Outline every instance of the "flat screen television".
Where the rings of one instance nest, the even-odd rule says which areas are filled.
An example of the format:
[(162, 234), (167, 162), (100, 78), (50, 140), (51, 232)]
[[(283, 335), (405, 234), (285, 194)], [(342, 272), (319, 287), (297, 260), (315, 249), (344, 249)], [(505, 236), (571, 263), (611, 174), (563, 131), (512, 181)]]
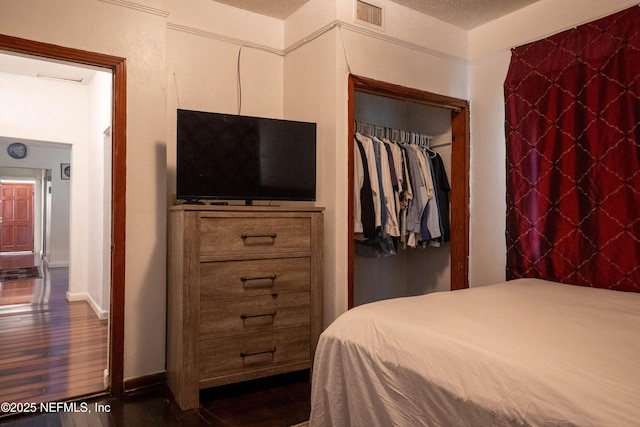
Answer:
[(248, 205), (257, 200), (316, 201), (316, 127), (314, 123), (177, 109), (177, 198), (189, 201), (214, 200), (245, 200)]

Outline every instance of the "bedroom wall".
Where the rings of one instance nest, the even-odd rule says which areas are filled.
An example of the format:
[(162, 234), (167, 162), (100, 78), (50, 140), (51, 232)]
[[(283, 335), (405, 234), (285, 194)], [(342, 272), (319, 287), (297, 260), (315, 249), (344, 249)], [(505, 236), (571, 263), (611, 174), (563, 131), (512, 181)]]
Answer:
[[(2, 1), (0, 19), (3, 34), (127, 58), (127, 202), (125, 314), (125, 379), (161, 372), (165, 370), (166, 209), (175, 190), (175, 107), (228, 112), (238, 112), (237, 62), (240, 45), (246, 45), (241, 54), (242, 113), (318, 121), (319, 154), (318, 175), (318, 205), (326, 207), (325, 228), (325, 322), (329, 323), (347, 308), (346, 272), (347, 264), (346, 185), (347, 81), (348, 71), (342, 39), (353, 73), (411, 87), (468, 99), (467, 64), (463, 58), (467, 50), (466, 32), (428, 17), (416, 14), (389, 1), (384, 2), (389, 11), (384, 32), (353, 26), (353, 3), (347, 0), (334, 1), (313, 0), (284, 22), (236, 9), (206, 0), (56, 0), (26, 0), (20, 2)], [(294, 51), (285, 50), (337, 19), (352, 24), (342, 30), (342, 38), (336, 27)]]
[[(167, 184), (171, 195), (175, 195), (175, 166), (176, 108), (203, 111), (279, 118), (283, 117), (283, 59), (281, 55), (283, 32), (283, 21), (240, 10), (209, 0), (191, 0), (187, 1), (169, 0), (170, 15), (167, 20), (167, 155), (168, 165)], [(240, 54), (240, 66), (238, 70), (238, 58)], [(241, 86), (238, 88), (238, 75)]]
[(505, 280), (506, 257), (505, 228), (506, 202), (505, 198), (506, 184), (503, 86), (510, 60), (510, 49), (616, 12), (637, 5), (637, 1), (615, 0), (604, 2), (597, 0), (569, 0), (560, 2), (552, 0), (542, 0), (526, 8), (484, 25), (469, 32), (469, 46), (471, 90), (471, 124), (472, 134), (471, 153), (470, 272), (470, 286), (485, 285)]
[(166, 111), (167, 105), (166, 50), (166, 0), (146, 0), (140, 3), (106, 0), (27, 0), (18, 2), (2, 0), (0, 4), (0, 27), (3, 34), (79, 49), (127, 58), (127, 169), (126, 258), (124, 372), (125, 379), (165, 371), (165, 345), (166, 197)]
[[(285, 117), (297, 120), (310, 120), (317, 123), (317, 174), (316, 205), (325, 207), (324, 218), (324, 311), (325, 325), (328, 318), (333, 318), (336, 294), (339, 290), (338, 283), (346, 266), (335, 261), (345, 256), (344, 245), (340, 242), (339, 231), (342, 225), (336, 213), (336, 204), (345, 203), (336, 196), (336, 187), (346, 179), (346, 172), (338, 159), (342, 154), (336, 151), (336, 122), (339, 111), (337, 104), (337, 69), (342, 70), (342, 64), (336, 48), (339, 36), (335, 29), (326, 31), (321, 35), (287, 54), (284, 59), (284, 79), (286, 83), (284, 87), (283, 110)], [(335, 20), (335, 1), (324, 2), (312, 0), (285, 21), (285, 46), (291, 46), (310, 34)]]
[[(348, 128), (347, 117), (347, 86), (349, 73), (463, 99), (469, 99), (467, 52), (467, 32), (456, 27), (415, 12), (389, 1), (376, 1), (386, 9), (385, 30), (374, 30), (367, 26), (354, 24), (353, 2), (349, 0), (338, 0), (331, 2), (312, 0), (285, 20), (285, 49), (311, 32), (325, 28), (326, 32), (285, 56), (284, 115), (288, 117), (298, 114), (313, 115), (318, 123), (319, 151), (319, 174), (318, 205), (325, 207), (325, 324), (331, 323), (338, 315), (347, 310), (347, 200), (348, 196), (347, 159)], [(329, 27), (337, 21), (344, 23), (339, 27)]]
[(171, 196), (175, 191), (175, 111), (177, 107), (236, 113), (238, 108), (237, 85), (237, 55), (240, 44), (248, 45), (242, 52), (242, 113), (281, 118), (283, 109), (283, 58), (251, 46), (282, 49), (283, 21), (237, 10), (208, 0), (55, 0), (27, 0), (22, 2), (0, 1), (0, 27), (3, 34), (126, 58), (127, 78), (127, 202), (125, 313), (124, 380), (165, 371), (166, 265), (166, 210)]
[[(17, 1), (0, 0), (0, 27), (3, 34), (127, 58), (127, 198), (125, 330), (125, 379), (161, 372), (165, 370), (166, 208), (175, 189), (175, 107), (238, 112), (236, 60), (240, 43), (289, 52), (283, 57), (262, 49), (244, 48), (242, 54), (242, 113), (318, 121), (318, 206), (325, 206), (325, 320), (327, 324), (347, 309), (347, 80), (348, 72), (384, 81), (464, 99), (471, 99), (472, 134), (471, 175), (471, 235), (470, 280), (472, 285), (487, 284), (504, 278), (504, 138), (501, 93), (510, 47), (631, 6), (634, 2), (618, 0), (542, 0), (529, 8), (469, 32), (411, 11), (388, 0), (375, 0), (388, 11), (384, 31), (354, 24), (352, 0), (312, 0), (285, 21), (270, 19), (205, 0), (29, 0)], [(332, 28), (292, 52), (286, 49), (337, 20), (344, 22), (342, 29)]]

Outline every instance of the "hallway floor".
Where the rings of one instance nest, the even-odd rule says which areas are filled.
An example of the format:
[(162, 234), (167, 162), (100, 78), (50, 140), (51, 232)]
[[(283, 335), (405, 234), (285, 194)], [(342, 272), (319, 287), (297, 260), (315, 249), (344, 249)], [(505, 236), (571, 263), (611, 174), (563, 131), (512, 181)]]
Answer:
[(67, 302), (66, 295), (68, 284), (68, 268), (47, 269), (34, 254), (1, 254), (0, 259), (0, 269), (38, 265), (43, 278), (0, 281), (0, 372), (0, 402), (39, 402), (56, 401), (104, 391), (103, 372), (107, 365), (107, 340), (108, 322), (98, 318), (86, 301)]

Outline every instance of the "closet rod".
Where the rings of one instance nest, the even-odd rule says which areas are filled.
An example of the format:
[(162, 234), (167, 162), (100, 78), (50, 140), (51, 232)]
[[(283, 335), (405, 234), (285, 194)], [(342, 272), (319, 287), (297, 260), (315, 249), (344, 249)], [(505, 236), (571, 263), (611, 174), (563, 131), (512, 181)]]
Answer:
[(356, 91), (358, 92), (371, 94), (393, 99), (439, 108), (447, 109), (457, 113), (458, 113), (463, 109), (459, 106), (453, 105), (442, 102), (420, 100), (405, 96), (385, 92), (375, 88), (370, 89), (363, 87), (359, 87)]
[(431, 146), (428, 148), (438, 148), (452, 145), (452, 143), (450, 142), (446, 143), (444, 143)]

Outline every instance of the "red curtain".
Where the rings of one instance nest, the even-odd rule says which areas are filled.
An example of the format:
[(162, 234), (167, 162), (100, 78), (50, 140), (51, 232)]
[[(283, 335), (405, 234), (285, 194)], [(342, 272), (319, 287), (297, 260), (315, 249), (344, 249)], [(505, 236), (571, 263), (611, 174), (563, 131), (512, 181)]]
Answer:
[(640, 292), (640, 7), (636, 6), (607, 17), (548, 38), (513, 49), (511, 62), (504, 88), (506, 107), (507, 194), (507, 278), (536, 277), (571, 284)]

